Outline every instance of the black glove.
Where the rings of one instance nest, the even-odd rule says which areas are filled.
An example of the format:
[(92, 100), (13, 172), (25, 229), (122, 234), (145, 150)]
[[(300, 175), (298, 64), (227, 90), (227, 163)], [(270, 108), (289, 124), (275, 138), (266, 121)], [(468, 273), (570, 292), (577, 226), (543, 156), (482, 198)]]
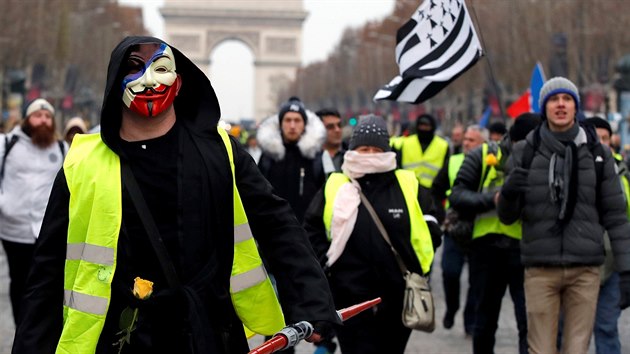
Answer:
[[(332, 339), (335, 335), (334, 331), (333, 324), (327, 321), (313, 321), (312, 324), (314, 329), (313, 336), (306, 341), (317, 343), (328, 339)], [(319, 338), (315, 339), (315, 335), (319, 335)]]
[(619, 284), (620, 292), (620, 298), (619, 305), (622, 310), (626, 308), (630, 307), (630, 272), (625, 272), (620, 274), (620, 280)]
[(501, 193), (503, 197), (509, 200), (513, 200), (517, 198), (520, 194), (526, 191), (528, 186), (528, 171), (521, 167), (516, 167), (510, 172), (505, 181), (501, 189)]

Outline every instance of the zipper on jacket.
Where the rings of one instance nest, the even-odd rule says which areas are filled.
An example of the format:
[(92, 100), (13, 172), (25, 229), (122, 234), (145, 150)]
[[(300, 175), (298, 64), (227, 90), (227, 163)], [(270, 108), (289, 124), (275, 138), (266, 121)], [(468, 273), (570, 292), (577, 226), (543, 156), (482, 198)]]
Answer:
[(299, 196), (301, 196), (303, 195), (304, 183), (305, 170), (302, 166), (300, 169), (300, 173), (299, 190)]

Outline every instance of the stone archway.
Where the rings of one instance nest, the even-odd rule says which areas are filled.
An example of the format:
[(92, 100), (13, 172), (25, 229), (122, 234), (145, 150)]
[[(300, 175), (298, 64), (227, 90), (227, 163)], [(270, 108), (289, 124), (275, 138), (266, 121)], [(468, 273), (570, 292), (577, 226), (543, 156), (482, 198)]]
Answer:
[(226, 40), (238, 40), (249, 46), (254, 56), (254, 116), (257, 121), (277, 111), (278, 94), (295, 78), (297, 68), (301, 65), (302, 25), (307, 15), (303, 8), (302, 0), (240, 1), (210, 0), (188, 1), (166, 0), (161, 10), (164, 21), (165, 40), (183, 52), (205, 72), (210, 73), (210, 54), (215, 47)]

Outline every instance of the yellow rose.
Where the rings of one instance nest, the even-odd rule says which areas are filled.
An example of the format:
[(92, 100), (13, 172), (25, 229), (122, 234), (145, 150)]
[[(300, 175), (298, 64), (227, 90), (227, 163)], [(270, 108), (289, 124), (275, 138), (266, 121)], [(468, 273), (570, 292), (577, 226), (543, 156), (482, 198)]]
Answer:
[(134, 282), (133, 293), (135, 297), (139, 299), (144, 300), (150, 297), (153, 291), (153, 282), (143, 279), (139, 277), (135, 277)]
[(497, 158), (496, 157), (493, 153), (491, 153), (486, 156), (486, 165), (489, 166), (496, 166), (498, 162)]

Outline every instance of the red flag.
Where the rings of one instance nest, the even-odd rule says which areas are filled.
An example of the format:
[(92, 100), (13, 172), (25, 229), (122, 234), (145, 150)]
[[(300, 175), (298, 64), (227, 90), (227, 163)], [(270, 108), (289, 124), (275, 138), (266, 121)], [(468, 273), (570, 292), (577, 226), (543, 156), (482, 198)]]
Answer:
[(529, 91), (527, 91), (508, 107), (506, 112), (510, 117), (514, 119), (523, 113), (530, 112), (530, 106), (529, 102), (530, 96)]

